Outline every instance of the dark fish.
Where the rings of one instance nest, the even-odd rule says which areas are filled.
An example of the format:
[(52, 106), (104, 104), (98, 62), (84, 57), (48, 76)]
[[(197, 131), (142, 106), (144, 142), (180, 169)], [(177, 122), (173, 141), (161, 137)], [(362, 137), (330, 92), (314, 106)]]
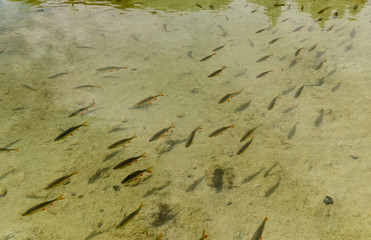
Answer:
[(283, 3), (276, 3), (275, 2), (274, 7), (281, 7), (286, 5)]
[(21, 84), (21, 86), (22, 86), (32, 91), (38, 92), (37, 91), (37, 90), (33, 88), (26, 84)]
[(305, 27), (305, 25), (301, 25), (303, 26), (300, 26), (294, 29), (292, 32), (296, 32), (301, 30), (301, 29)]
[(256, 78), (260, 78), (266, 75), (270, 72), (273, 72), (273, 68), (272, 70), (266, 71), (256, 76)]
[(227, 94), (221, 98), (218, 102), (218, 104), (224, 103), (224, 102), (228, 100), (228, 102), (230, 102), (229, 98), (231, 98), (239, 94), (241, 91), (240, 92), (236, 92)]
[(204, 9), (204, 7), (203, 7), (199, 4), (195, 3), (197, 4), (194, 4), (200, 8)]
[(119, 71), (121, 69), (128, 69), (128, 67), (127, 66), (123, 67), (111, 66), (107, 67), (105, 67), (97, 69), (95, 70), (98, 72), (113, 72), (114, 70)]
[(151, 105), (152, 104), (152, 100), (156, 101), (159, 98), (157, 97), (164, 96), (164, 95), (165, 94), (161, 93), (159, 94), (158, 94), (154, 96), (152, 96), (152, 95), (142, 100), (135, 104), (136, 107), (147, 105)]
[(274, 55), (273, 54), (272, 52), (271, 54), (264, 56), (257, 60), (256, 62), (261, 62), (266, 60), (270, 57)]
[(82, 86), (78, 86), (72, 89), (76, 89), (91, 88), (101, 88), (101, 86), (93, 85), (80, 85)]
[(16, 148), (12, 149), (8, 148), (4, 147), (6, 148), (0, 148), (0, 153), (2, 152), (6, 152), (5, 151), (7, 152), (14, 151), (19, 151), (19, 148)]
[(131, 221), (133, 220), (135, 216), (139, 214), (139, 212), (142, 208), (144, 206), (142, 202), (141, 202), (140, 206), (134, 211), (127, 216), (122, 220), (121, 219), (120, 223), (115, 227), (118, 228), (122, 227), (126, 225)]
[(215, 51), (214, 53), (205, 57), (200, 60), (200, 62), (203, 61), (205, 61), (211, 58), (212, 56), (216, 55)]
[(147, 153), (142, 153), (141, 155), (130, 158), (125, 160), (113, 167), (114, 170), (121, 169), (122, 169), (128, 166), (132, 166), (130, 165), (134, 162), (137, 162), (138, 159), (143, 157), (147, 157), (144, 155)]
[(277, 183), (274, 185), (266, 192), (265, 197), (269, 197), (279, 186), (280, 185), (281, 177), (280, 177)]
[(197, 131), (197, 130), (201, 129), (201, 125), (198, 126), (198, 127), (191, 132), (187, 139), (185, 146), (187, 149), (192, 143), (194, 138)]
[(292, 139), (294, 136), (296, 132), (296, 125), (299, 123), (296, 123), (292, 129), (290, 131), (287, 137), (288, 140)]
[(297, 59), (295, 59), (290, 63), (289, 68), (290, 68), (294, 67), (297, 63)]
[(108, 145), (108, 149), (111, 149), (116, 148), (122, 145), (122, 147), (125, 147), (126, 142), (127, 143), (131, 143), (131, 140), (137, 137), (135, 133), (132, 137), (123, 139), (118, 141), (114, 143), (109, 146)]
[(138, 170), (130, 174), (124, 179), (120, 182), (123, 184), (130, 183), (135, 181), (139, 179), (143, 174), (145, 172), (151, 173), (151, 171), (152, 167), (149, 167), (149, 168), (141, 170)]
[(322, 108), (319, 113), (320, 113), (320, 114), (315, 121), (314, 124), (315, 127), (319, 127), (321, 124), (323, 120), (324, 115), (324, 111)]
[(68, 117), (73, 117), (79, 114), (79, 113), (84, 114), (81, 112), (88, 111), (89, 108), (91, 107), (95, 107), (95, 103), (94, 102), (89, 105), (85, 107), (79, 109), (69, 115)]
[(223, 47), (224, 49), (225, 44), (223, 45), (218, 47), (212, 50), (213, 51), (217, 51), (222, 49)]
[(214, 131), (210, 134), (209, 133), (209, 137), (213, 137), (217, 136), (221, 134), (223, 134), (223, 132), (228, 130), (230, 128), (234, 128), (234, 125), (229, 125), (231, 126), (222, 127)]
[(219, 76), (222, 71), (226, 68), (226, 66), (222, 66), (222, 68), (218, 70), (217, 70), (209, 75), (208, 74), (208, 78), (215, 77), (215, 76)]
[(273, 165), (272, 166), (272, 167), (267, 170), (263, 176), (264, 178), (268, 177), (270, 173), (278, 164), (277, 162)]
[(340, 83), (336, 83), (338, 84), (332, 88), (332, 92), (334, 92), (341, 86), (341, 82), (338, 82)]
[(292, 18), (286, 18), (284, 19), (280, 22), (284, 22)]
[(345, 50), (347, 52), (351, 50), (352, 48), (352, 43), (346, 47)]
[(263, 28), (265, 29), (261, 29), (255, 32), (257, 33), (255, 34), (260, 33), (266, 30), (269, 30), (269, 28)]
[(47, 186), (45, 189), (46, 190), (56, 187), (60, 185), (63, 185), (67, 183), (68, 182), (69, 182), (71, 176), (72, 176), (78, 173), (76, 169), (74, 172), (65, 176), (59, 178), (55, 180), (49, 184)]
[(318, 41), (315, 45), (308, 49), (309, 52), (314, 50), (318, 45)]
[(280, 39), (284, 38), (282, 37), (278, 37), (280, 38), (276, 38), (270, 41), (269, 44), (273, 44), (274, 43)]
[(319, 70), (325, 62), (327, 62), (326, 58), (318, 65), (317, 66), (315, 69), (315, 70)]
[(70, 73), (74, 73), (72, 72), (62, 72), (64, 73), (59, 73), (49, 77), (49, 79), (51, 79), (59, 77), (64, 75), (68, 75)]
[(269, 110), (273, 109), (274, 106), (276, 102), (277, 98), (280, 98), (280, 96), (276, 96), (278, 97), (273, 98), (267, 108)]
[(298, 98), (300, 95), (305, 85), (302, 85), (296, 92), (294, 96), (294, 98)]
[(294, 55), (295, 55), (295, 57), (299, 55), (301, 51), (302, 49), (303, 51), (303, 47), (301, 48), (300, 48), (296, 51)]
[(240, 142), (242, 142), (248, 137), (252, 134), (254, 133), (254, 131), (259, 127), (255, 127), (249, 130), (241, 137)]
[(263, 231), (264, 231), (265, 224), (268, 220), (268, 219), (266, 216), (265, 218), (258, 228), (255, 232), (251, 239), (252, 240), (262, 240)]
[(83, 126), (88, 127), (86, 120), (85, 122), (77, 126), (72, 127), (68, 129), (62, 133), (57, 136), (54, 140), (55, 141), (61, 140), (65, 138), (69, 135), (73, 135), (73, 132), (77, 130), (81, 127)]
[(246, 178), (240, 183), (243, 183), (241, 184), (246, 183), (254, 179), (258, 174), (264, 170), (264, 168), (261, 168), (259, 171), (251, 175)]
[(237, 152), (237, 155), (239, 155), (245, 151), (249, 146), (252, 142), (253, 140), (253, 134), (251, 138), (246, 144), (245, 144), (242, 146), (240, 148)]
[(62, 194), (60, 196), (52, 200), (41, 203), (29, 209), (22, 214), (22, 216), (26, 216), (31, 215), (37, 212), (46, 210), (47, 205), (48, 206), (52, 206), (54, 202), (64, 199)]
[(170, 127), (166, 128), (163, 129), (158, 132), (151, 137), (149, 141), (150, 142), (154, 141), (158, 139), (162, 136), (172, 128), (176, 128), (175, 127), (173, 122)]
[(320, 14), (326, 10), (330, 9), (332, 7), (327, 7), (323, 9), (318, 12), (317, 14)]
[(331, 31), (335, 25), (334, 23), (333, 25), (328, 28), (327, 31)]
[(248, 38), (249, 43), (250, 47), (254, 48), (254, 43), (252, 42), (250, 38)]

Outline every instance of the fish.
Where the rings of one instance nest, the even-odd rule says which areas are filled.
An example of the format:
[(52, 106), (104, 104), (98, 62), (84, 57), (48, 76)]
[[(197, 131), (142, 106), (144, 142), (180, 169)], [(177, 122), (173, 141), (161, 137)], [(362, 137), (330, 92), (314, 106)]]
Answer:
[(222, 49), (223, 47), (224, 49), (225, 44), (223, 45), (218, 47), (212, 50), (213, 51), (217, 51)]
[(280, 177), (277, 183), (274, 185), (266, 192), (265, 197), (269, 197), (279, 186), (280, 185), (281, 177)]
[(292, 139), (295, 135), (296, 131), (296, 127), (298, 123), (296, 123), (292, 129), (290, 131), (287, 137), (288, 140)]
[(265, 61), (270, 57), (274, 55), (273, 54), (272, 52), (271, 54), (264, 56), (257, 60), (256, 62), (260, 62)]
[(209, 133), (209, 137), (213, 137), (223, 134), (223, 132), (228, 130), (230, 128), (234, 128), (234, 125), (229, 125), (231, 126), (222, 127), (214, 131), (210, 134)]
[(133, 220), (135, 216), (139, 214), (139, 211), (144, 207), (143, 202), (141, 202), (139, 207), (134, 211), (125, 217), (124, 218), (124, 219), (120, 221), (120, 222), (116, 227), (116, 228), (120, 228), (126, 225), (131, 221)]
[(152, 96), (152, 95), (142, 100), (135, 104), (135, 106), (140, 107), (138, 106), (148, 105), (152, 105), (152, 100), (156, 101), (159, 98), (157, 97), (164, 96), (164, 95), (165, 94), (161, 93), (159, 94), (158, 94), (154, 96)]
[(187, 149), (193, 142), (193, 140), (197, 131), (197, 130), (202, 129), (200, 124), (198, 127), (191, 132), (187, 139), (185, 146)]
[(203, 7), (199, 4), (195, 3), (197, 4), (194, 4), (200, 8), (204, 9), (204, 7)]
[(259, 171), (251, 175), (244, 179), (241, 183), (243, 184), (248, 182), (254, 179), (258, 174), (264, 170), (264, 168), (261, 168)]
[(270, 103), (267, 108), (269, 110), (273, 109), (274, 106), (277, 99), (277, 98), (281, 98), (280, 95), (272, 99)]
[(6, 148), (0, 148), (0, 153), (3, 152), (18, 151), (19, 151), (19, 148), (15, 148), (11, 149), (4, 147)]
[(205, 61), (211, 58), (211, 57), (216, 55), (215, 51), (214, 53), (205, 57), (200, 60), (200, 62), (203, 61)]
[(32, 91), (38, 92), (37, 91), (37, 89), (35, 89), (30, 86), (26, 84), (21, 84), (21, 86), (22, 86)]
[(62, 194), (56, 198), (52, 200), (46, 201), (35, 206), (30, 208), (31, 209), (26, 210), (22, 215), (23, 216), (27, 216), (31, 215), (40, 211), (42, 211), (46, 210), (46, 207), (51, 206), (57, 201), (60, 200), (64, 199)]
[(65, 176), (59, 178), (55, 180), (49, 184), (47, 186), (45, 189), (46, 190), (56, 187), (60, 185), (64, 185), (68, 183), (70, 181), (70, 177), (76, 174), (78, 174), (77, 170), (74, 170), (74, 172)]
[(292, 18), (286, 18), (284, 19), (280, 22), (284, 22)]
[(321, 124), (323, 120), (324, 115), (324, 111), (322, 108), (319, 112), (320, 114), (315, 121), (314, 124), (315, 127), (319, 127)]
[(330, 9), (332, 7), (327, 7), (323, 9), (318, 12), (317, 14), (321, 14), (322, 13), (326, 10)]
[(294, 96), (294, 98), (298, 98), (300, 95), (305, 85), (302, 85), (296, 92)]
[(303, 26), (300, 26), (294, 29), (292, 32), (296, 32), (301, 30), (301, 29), (305, 27), (305, 25), (301, 25)]
[(201, 238), (198, 240), (203, 240), (207, 238), (209, 236), (205, 234), (205, 229), (203, 229), (203, 233)]
[(263, 176), (264, 178), (268, 177), (270, 173), (278, 164), (278, 162), (274, 162), (276, 163), (266, 171)]
[(318, 45), (318, 41), (315, 45), (308, 49), (309, 52), (314, 50)]
[(49, 77), (47, 78), (51, 79), (66, 75), (70, 74), (71, 73), (75, 73), (73, 72), (62, 72), (64, 73), (59, 73)]
[(335, 22), (334, 24), (327, 29), (327, 31), (331, 31), (336, 24)]
[(330, 90), (333, 92), (334, 92), (341, 86), (341, 82), (338, 82), (337, 85), (336, 85)]
[(167, 29), (167, 25), (165, 24), (163, 24), (163, 31), (166, 32), (171, 32)]
[(279, 37), (277, 38), (276, 38), (270, 41), (269, 44), (273, 44), (274, 43), (280, 39), (283, 39), (283, 37)]
[(254, 133), (254, 131), (259, 127), (255, 127), (249, 130), (241, 137), (240, 142), (242, 142), (248, 137), (252, 134)]
[(167, 131), (168, 133), (171, 128), (175, 128), (174, 123), (173, 123), (167, 128), (165, 128), (159, 131), (152, 136), (149, 140), (149, 142), (155, 141), (156, 140), (163, 136), (164, 136), (164, 135)]
[(83, 114), (83, 112), (88, 111), (89, 108), (91, 107), (95, 107), (95, 102), (94, 102), (89, 105), (85, 107), (79, 109), (69, 115), (68, 117), (72, 117), (76, 116), (80, 113)]
[(264, 32), (262, 31), (269, 30), (271, 28), (269, 27), (267, 28), (261, 29), (255, 32), (257, 33), (255, 34), (259, 33)]
[(252, 134), (251, 138), (247, 143), (240, 147), (241, 148), (237, 151), (237, 155), (239, 155), (245, 151), (249, 146), (252, 142), (253, 140), (253, 136)]
[(317, 66), (315, 69), (315, 70), (319, 70), (325, 62), (327, 62), (326, 58), (318, 65)]
[(224, 103), (226, 101), (230, 102), (230, 99), (228, 98), (231, 98), (239, 94), (242, 90), (241, 91), (232, 93), (229, 93), (222, 97), (218, 102), (218, 104)]
[(126, 142), (127, 143), (131, 143), (131, 140), (138, 137), (136, 135), (135, 133), (132, 137), (126, 138), (125, 138), (114, 143), (107, 147), (109, 148), (107, 149), (111, 149), (116, 148), (122, 145), (122, 147), (125, 147)]
[(101, 86), (93, 85), (82, 85), (78, 86), (72, 89), (78, 89), (89, 88), (93, 89), (91, 88), (101, 88)]
[(77, 126), (72, 127), (63, 132), (57, 136), (54, 140), (54, 141), (58, 141), (64, 139), (69, 135), (73, 135), (73, 132), (79, 130), (80, 127), (85, 126), (83, 127), (87, 127), (90, 125), (87, 125), (87, 121), (85, 121), (85, 122)]
[(286, 5), (283, 3), (276, 3), (275, 2), (274, 7), (281, 7)]
[(294, 67), (297, 63), (297, 59), (295, 59), (290, 63), (289, 67), (291, 68)]
[(269, 218), (265, 217), (261, 224), (260, 224), (258, 228), (253, 235), (251, 239), (252, 240), (262, 240), (262, 237), (265, 225), (268, 220), (268, 219)]
[(133, 162), (137, 162), (138, 159), (143, 157), (147, 157), (145, 155), (146, 153), (145, 152), (141, 154), (141, 155), (130, 158), (125, 160), (121, 162), (112, 168), (114, 169), (114, 170), (126, 168), (127, 166), (131, 166)]
[(301, 51), (301, 50), (305, 49), (303, 48), (304, 47), (300, 48), (296, 51), (294, 55), (295, 55), (295, 57), (299, 55)]
[(130, 183), (135, 181), (139, 179), (143, 174), (144, 173), (146, 172), (151, 173), (152, 166), (146, 169), (140, 170), (138, 170), (130, 174), (124, 179), (120, 182), (123, 184)]
[(272, 69), (268, 71), (266, 71), (256, 76), (256, 78), (260, 78), (266, 75), (270, 72), (273, 72), (273, 69)]
[(118, 71), (122, 69), (128, 69), (128, 67), (127, 66), (123, 67), (111, 66), (107, 67), (105, 67), (97, 69), (95, 70), (98, 72), (113, 72), (114, 70)]
[(222, 66), (222, 68), (218, 70), (215, 71), (209, 75), (208, 74), (208, 78), (215, 77), (216, 76), (220, 76), (221, 72), (226, 68), (226, 66)]
[(86, 46), (75, 46), (75, 48), (84, 49), (96, 49), (94, 47)]

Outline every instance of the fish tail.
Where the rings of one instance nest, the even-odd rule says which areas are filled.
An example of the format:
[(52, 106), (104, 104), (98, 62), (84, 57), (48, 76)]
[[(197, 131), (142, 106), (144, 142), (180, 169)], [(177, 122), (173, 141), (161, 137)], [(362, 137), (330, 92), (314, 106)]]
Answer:
[(149, 173), (153, 172), (150, 170), (154, 167), (152, 166), (148, 168), (145, 170)]
[(89, 125), (87, 125), (87, 121), (84, 122), (80, 125), (82, 126), (89, 127)]
[(71, 174), (74, 175), (80, 173), (75, 169), (73, 173)]
[(19, 151), (19, 148), (18, 147), (13, 150), (15, 151)]
[(141, 154), (140, 157), (147, 157), (145, 156), (146, 152), (145, 152)]
[(61, 200), (63, 200), (63, 198), (64, 200), (63, 195), (59, 195), (56, 200), (56, 201)]
[(139, 209), (140, 207), (140, 209), (144, 207), (143, 202), (141, 202), (140, 205)]

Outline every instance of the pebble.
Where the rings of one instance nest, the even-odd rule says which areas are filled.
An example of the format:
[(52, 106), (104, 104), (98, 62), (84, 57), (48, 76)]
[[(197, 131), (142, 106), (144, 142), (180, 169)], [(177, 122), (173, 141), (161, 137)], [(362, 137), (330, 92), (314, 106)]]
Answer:
[(2, 188), (0, 191), (0, 197), (5, 197), (7, 193), (7, 189), (6, 188)]
[(326, 205), (333, 204), (333, 200), (330, 196), (326, 196), (323, 201)]

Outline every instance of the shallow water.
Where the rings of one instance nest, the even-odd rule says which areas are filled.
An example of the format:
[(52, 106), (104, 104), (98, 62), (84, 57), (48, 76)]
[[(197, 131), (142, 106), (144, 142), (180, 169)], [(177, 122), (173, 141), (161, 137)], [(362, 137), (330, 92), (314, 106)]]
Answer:
[[(369, 73), (370, 3), (361, 1), (337, 1), (330, 5), (325, 1), (203, 1), (146, 1), (106, 2), (10, 1), (0, 0), (0, 147), (20, 151), (3, 151), (0, 156), (0, 239), (155, 239), (161, 233), (164, 239), (200, 239), (203, 228), (210, 239), (251, 239), (264, 218), (268, 217), (263, 234), (263, 239), (370, 239), (370, 142), (371, 90)], [(44, 211), (28, 216), (21, 216), (27, 209), (63, 194), (64, 199), (56, 202)], [(153, 166), (150, 173), (144, 173), (140, 179), (130, 184), (119, 183), (130, 173)], [(58, 178), (75, 171), (68, 184), (45, 190), (46, 185)], [(60, 141), (53, 141), (61, 132), (85, 122), (89, 125)], [(112, 170), (119, 162), (143, 153), (147, 155), (125, 169)], [(144, 206), (136, 217), (124, 227), (114, 228), (124, 217), (137, 209), (142, 201)], [(250, 145), (238, 156), (238, 151), (251, 137), (240, 143), (240, 138), (251, 128), (256, 128)], [(107, 149), (113, 142), (137, 134), (124, 148)], [(152, 136), (173, 123), (175, 127), (158, 140), (148, 142)], [(134, 105), (141, 100), (160, 93), (164, 94), (142, 108)], [(71, 113), (92, 103), (96, 104), (78, 116), (67, 118)], [(185, 147), (188, 135), (200, 125), (191, 146)], [(219, 136), (208, 137), (215, 129), (233, 125)], [(111, 66), (128, 68), (102, 72), (95, 69)], [(234, 96), (224, 103), (217, 103), (224, 95), (237, 92)], [(323, 201), (327, 195), (333, 199), (333, 204), (326, 205)], [(218, 69), (223, 69), (218, 77), (207, 77)], [(207, 61), (199, 61), (221, 46)], [(257, 62), (260, 58), (271, 54), (265, 61)], [(83, 85), (99, 86), (73, 89)]]

